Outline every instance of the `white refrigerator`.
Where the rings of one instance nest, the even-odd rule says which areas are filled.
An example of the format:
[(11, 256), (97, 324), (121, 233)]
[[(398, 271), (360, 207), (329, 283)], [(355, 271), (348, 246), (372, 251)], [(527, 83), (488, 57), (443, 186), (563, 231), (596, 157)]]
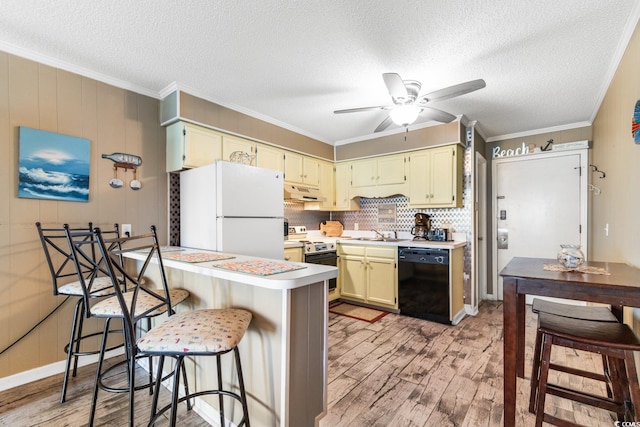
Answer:
[(284, 223), (283, 172), (223, 161), (218, 161), (213, 164), (184, 171), (180, 175), (180, 245), (184, 247), (220, 251), (282, 260), (284, 256)]

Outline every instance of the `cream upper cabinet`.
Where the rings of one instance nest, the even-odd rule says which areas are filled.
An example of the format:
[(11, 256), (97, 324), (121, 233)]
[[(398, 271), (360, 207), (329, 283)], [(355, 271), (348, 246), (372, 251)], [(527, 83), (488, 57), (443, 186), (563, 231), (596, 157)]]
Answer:
[(366, 160), (359, 160), (352, 162), (351, 171), (351, 185), (353, 188), (372, 187), (377, 184), (377, 159), (368, 159)]
[(319, 161), (319, 190), (321, 195), (327, 199), (323, 202), (318, 203), (321, 210), (332, 210), (335, 206), (335, 179), (334, 166), (332, 162)]
[(406, 180), (406, 175), (405, 168), (406, 162), (404, 153), (399, 155), (394, 155), (384, 156), (378, 159), (377, 164), (377, 185), (393, 185), (404, 184)]
[(257, 151), (256, 156), (257, 156), (256, 165), (259, 167), (274, 170), (284, 171), (284, 151), (280, 149), (264, 144), (258, 144), (256, 150)]
[(303, 159), (303, 165), (304, 179), (303, 183), (307, 185), (316, 187), (319, 186), (320, 180), (320, 161), (313, 158), (308, 157), (304, 156)]
[(212, 130), (184, 122), (177, 122), (166, 127), (166, 166), (167, 172), (178, 171), (185, 169), (198, 167), (213, 163), (221, 158), (222, 152), (222, 135)]
[(352, 199), (350, 196), (351, 180), (351, 162), (335, 163), (335, 199), (334, 210), (339, 211), (350, 211), (359, 210), (360, 208), (358, 200)]
[[(255, 154), (256, 143), (252, 141), (245, 139), (229, 135), (223, 135), (222, 140), (222, 159), (227, 161), (231, 160), (231, 155), (235, 152), (240, 152), (248, 154), (246, 155), (254, 156)], [(250, 164), (255, 165), (255, 160)]]
[(406, 170), (406, 158), (405, 154), (397, 154), (393, 155), (387, 155), (368, 159), (353, 161), (351, 169), (351, 185), (350, 196), (353, 197), (359, 196), (364, 197), (387, 197), (396, 194), (402, 194), (406, 192), (407, 175)]
[(385, 247), (374, 245), (364, 245), (338, 244), (339, 258), (339, 284), (341, 298), (394, 309), (398, 309), (397, 298), (397, 247)]
[(409, 183), (408, 204), (412, 207), (462, 207), (462, 148), (458, 145), (451, 145), (442, 147), (418, 151), (409, 155)]
[(319, 187), (320, 169), (319, 161), (313, 158), (309, 157), (293, 152), (285, 151), (284, 162), (285, 182), (296, 184), (300, 184), (313, 187)]

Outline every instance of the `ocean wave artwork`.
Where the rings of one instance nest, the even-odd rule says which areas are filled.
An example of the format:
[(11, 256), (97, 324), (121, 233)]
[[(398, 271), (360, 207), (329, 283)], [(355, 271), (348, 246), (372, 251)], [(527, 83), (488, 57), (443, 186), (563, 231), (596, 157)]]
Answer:
[(19, 163), (18, 196), (22, 198), (45, 199), (66, 201), (89, 202), (90, 153), (90, 141), (87, 139), (24, 127), (19, 127), (19, 133), (20, 144)]

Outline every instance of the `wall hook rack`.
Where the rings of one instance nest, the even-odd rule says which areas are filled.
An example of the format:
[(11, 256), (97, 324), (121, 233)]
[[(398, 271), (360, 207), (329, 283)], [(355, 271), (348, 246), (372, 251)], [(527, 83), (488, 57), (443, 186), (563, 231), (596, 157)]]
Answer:
[(592, 172), (596, 172), (601, 174), (600, 179), (604, 179), (606, 177), (606, 173), (605, 172), (598, 169), (596, 165), (591, 164), (589, 165), (592, 169)]

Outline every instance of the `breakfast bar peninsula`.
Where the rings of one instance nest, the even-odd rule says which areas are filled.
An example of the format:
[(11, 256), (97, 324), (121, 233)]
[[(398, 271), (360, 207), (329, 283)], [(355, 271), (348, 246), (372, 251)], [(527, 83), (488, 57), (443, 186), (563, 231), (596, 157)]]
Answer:
[[(314, 426), (327, 410), (327, 352), (328, 280), (337, 277), (337, 268), (321, 265), (291, 262), (224, 253), (173, 247), (161, 248), (164, 267), (170, 286), (188, 290), (191, 295), (189, 301), (178, 307), (177, 311), (205, 308), (240, 308), (252, 311), (253, 317), (249, 329), (239, 345), (250, 416), (251, 426)], [(188, 364), (189, 387), (195, 389), (215, 388), (215, 361), (199, 360), (197, 365)], [(217, 396), (207, 396), (196, 402), (195, 410), (208, 422), (218, 421)], [(237, 379), (233, 375), (233, 357), (222, 356), (226, 386), (237, 389)], [(143, 262), (146, 255), (130, 252), (126, 257)], [(242, 411), (238, 404), (229, 412), (236, 411)], [(153, 283), (157, 278), (149, 277)]]

